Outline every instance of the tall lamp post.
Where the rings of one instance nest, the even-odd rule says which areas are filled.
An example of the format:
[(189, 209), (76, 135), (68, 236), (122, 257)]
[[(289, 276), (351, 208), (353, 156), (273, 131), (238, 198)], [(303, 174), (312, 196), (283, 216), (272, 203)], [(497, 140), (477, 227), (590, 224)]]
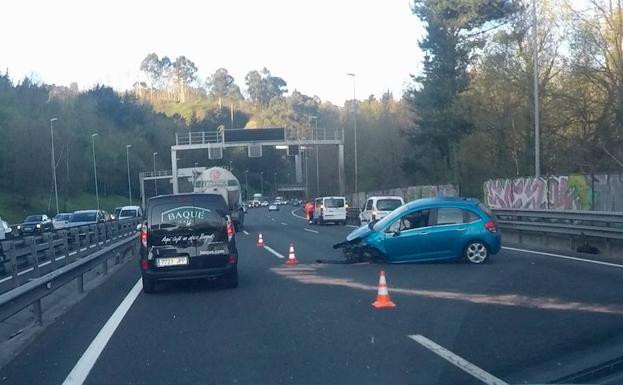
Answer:
[(157, 187), (156, 170), (156, 157), (158, 154), (158, 152), (154, 152), (153, 155), (153, 167), (154, 185), (155, 194), (157, 197), (158, 193)]
[[(317, 143), (315, 147), (316, 153), (316, 196), (319, 196), (319, 146)], [(317, 136), (318, 130), (318, 117), (316, 116), (311, 116), (309, 117), (315, 121), (315, 130)]]
[(278, 192), (277, 191), (277, 172), (274, 172), (274, 186), (275, 196), (276, 196)]
[(129, 144), (127, 145), (126, 146), (126, 150), (127, 170), (128, 186), (129, 200), (131, 206), (132, 204), (132, 199), (131, 182), (130, 169), (129, 154), (129, 150), (132, 146), (133, 145)]
[(54, 188), (55, 198), (56, 210), (56, 214), (59, 215), (58, 193), (57, 184), (56, 168), (55, 153), (54, 141), (53, 126), (53, 122), (57, 121), (57, 117), (49, 119), (50, 124), (51, 140), (51, 145), (52, 155), (51, 159), (53, 176)]
[(97, 135), (98, 137), (98, 133), (94, 133), (90, 136), (92, 137), (92, 142), (93, 162), (94, 173), (95, 189), (96, 197), (97, 209), (99, 212), (100, 208), (99, 200), (98, 185), (97, 174), (96, 161), (95, 146), (95, 142), (94, 140)]
[(356, 117), (357, 111), (355, 85), (355, 73), (347, 73), (347, 76), (351, 76), (353, 81), (353, 116), (354, 138), (354, 166), (355, 170), (354, 174), (355, 178), (355, 192), (358, 197), (358, 167), (357, 144), (357, 115)]
[(539, 96), (538, 73), (538, 51), (537, 53), (538, 41), (537, 30), (538, 24), (537, 13), (536, 0), (532, 0), (533, 22), (533, 66), (534, 100), (534, 124), (535, 146), (535, 176), (540, 177), (541, 170), (540, 163), (540, 130), (539, 107)]
[(245, 171), (245, 199), (248, 200), (248, 172), (250, 171), (246, 170)]
[(261, 184), (261, 193), (263, 197), (264, 194), (264, 190), (263, 177), (263, 173), (264, 175), (263, 171), (260, 172)]

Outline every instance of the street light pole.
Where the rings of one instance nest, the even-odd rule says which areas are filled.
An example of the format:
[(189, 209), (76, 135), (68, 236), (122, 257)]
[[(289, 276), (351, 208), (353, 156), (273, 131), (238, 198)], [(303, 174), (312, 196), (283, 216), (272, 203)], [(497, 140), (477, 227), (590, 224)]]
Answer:
[(538, 24), (537, 13), (536, 0), (532, 0), (533, 22), (533, 66), (534, 74), (533, 72), (534, 94), (534, 124), (535, 146), (535, 176), (540, 177), (541, 170), (540, 163), (540, 130), (539, 107), (539, 96), (538, 73), (538, 54), (537, 50), (538, 44)]
[(156, 157), (158, 154), (158, 152), (154, 152), (153, 155), (153, 167), (154, 185), (155, 194), (157, 197), (158, 193), (157, 187), (156, 170)]
[(274, 172), (274, 187), (275, 195), (276, 197), (278, 192), (277, 189), (277, 172)]
[(95, 145), (94, 138), (99, 135), (97, 134), (99, 133), (95, 133), (91, 135), (92, 139), (93, 164), (94, 172), (95, 190), (96, 196), (97, 210), (100, 210), (99, 197), (98, 186), (97, 173), (96, 162)]
[(129, 144), (127, 145), (126, 146), (126, 151), (127, 169), (128, 185), (128, 189), (130, 205), (132, 205), (132, 200), (131, 181), (130, 170), (129, 153), (129, 149), (133, 146)]
[(260, 172), (261, 184), (261, 192), (262, 196), (264, 195), (264, 191), (263, 176), (263, 172), (264, 171)]
[[(319, 146), (317, 143), (315, 147), (316, 153), (316, 196), (319, 196)], [(311, 119), (314, 119), (315, 123), (315, 130), (317, 136), (318, 130), (318, 117), (316, 116), (310, 116)]]
[(248, 200), (248, 170), (245, 170), (245, 199)]
[(347, 75), (352, 77), (353, 81), (353, 115), (354, 137), (354, 163), (355, 173), (354, 171), (355, 177), (355, 192), (358, 196), (358, 167), (357, 144), (357, 115), (356, 117), (357, 112), (355, 80), (355, 73), (347, 73)]
[(59, 119), (55, 118), (51, 118), (49, 121), (50, 123), (51, 139), (52, 159), (51, 157), (53, 175), (54, 189), (55, 195), (56, 213), (58, 216), (59, 212), (58, 195), (57, 182), (56, 169), (55, 152), (54, 141), (53, 126), (53, 122), (57, 121)]

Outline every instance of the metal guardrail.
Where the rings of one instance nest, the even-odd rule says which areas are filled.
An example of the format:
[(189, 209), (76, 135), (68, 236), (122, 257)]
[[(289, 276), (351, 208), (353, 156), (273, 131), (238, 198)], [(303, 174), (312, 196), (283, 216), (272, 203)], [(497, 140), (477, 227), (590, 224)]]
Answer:
[(38, 277), (65, 264), (70, 263), (77, 258), (81, 258), (108, 243), (136, 233), (137, 219), (126, 219), (124, 220), (107, 222), (85, 226), (81, 226), (48, 232), (33, 236), (26, 236), (16, 240), (7, 240), (0, 242), (0, 293), (18, 287), (30, 279)]
[(550, 234), (569, 235), (607, 239), (623, 239), (623, 213), (583, 211), (541, 210), (525, 209), (493, 209), (501, 229), (536, 232)]
[[(16, 247), (16, 242), (3, 242), (2, 249), (8, 253), (11, 267), (11, 274), (9, 278), (14, 287), (0, 295), (0, 321), (3, 321), (30, 305), (34, 305), (34, 312), (37, 323), (42, 324), (41, 299), (70, 282), (76, 280), (79, 293), (84, 291), (84, 274), (97, 266), (102, 266), (103, 274), (108, 274), (108, 259), (118, 256), (117, 251), (125, 248), (136, 247), (136, 239), (138, 235), (136, 229), (139, 220), (132, 219), (104, 224), (73, 228), (71, 232), (67, 231), (59, 231), (60, 235), (57, 239), (50, 234), (44, 242), (39, 243), (34, 239), (29, 239), (24, 247)], [(32, 258), (34, 264), (28, 269), (18, 271), (18, 256)], [(47, 253), (48, 261), (41, 263), (40, 252)], [(26, 281), (25, 277), (35, 275)]]

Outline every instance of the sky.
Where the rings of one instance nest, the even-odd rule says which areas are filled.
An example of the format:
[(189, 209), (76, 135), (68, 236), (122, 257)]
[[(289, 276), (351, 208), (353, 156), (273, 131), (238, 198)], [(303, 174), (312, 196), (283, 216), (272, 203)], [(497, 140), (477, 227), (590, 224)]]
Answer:
[(310, 1), (290, 0), (146, 1), (142, 0), (70, 1), (2, 0), (2, 9), (5, 16), (0, 24), (0, 68), (17, 81), (27, 76), (44, 83), (66, 85), (76, 82), (82, 90), (99, 83), (109, 85), (118, 90), (130, 89), (133, 83), (144, 78), (138, 69), (143, 58), (150, 52), (173, 58), (183, 54), (197, 65), (201, 82), (219, 67), (227, 68), (244, 90), (244, 76), (251, 70), (265, 67), (288, 82), (289, 91), (296, 90), (341, 105), (353, 96), (353, 79), (345, 73), (356, 73), (356, 95), (359, 100), (373, 94), (379, 96), (388, 89), (398, 98), (411, 76), (421, 70), (422, 53), (416, 44), (425, 32), (417, 17), (411, 13), (409, 0), (322, 0)]

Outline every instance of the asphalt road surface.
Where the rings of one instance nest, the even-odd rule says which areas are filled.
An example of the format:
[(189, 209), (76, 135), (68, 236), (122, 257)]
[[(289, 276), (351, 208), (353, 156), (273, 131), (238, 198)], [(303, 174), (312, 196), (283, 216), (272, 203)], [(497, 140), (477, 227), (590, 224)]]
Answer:
[[(97, 384), (371, 384), (470, 384), (545, 383), (616, 357), (623, 343), (623, 291), (620, 284), (623, 268), (505, 249), (486, 265), (475, 266), (459, 262), (391, 265), (316, 263), (318, 259), (339, 260), (342, 256), (331, 247), (353, 230), (348, 226), (309, 226), (288, 206), (269, 214), (265, 208), (251, 209), (245, 221), (245, 233), (238, 233), (240, 288), (223, 290), (216, 282), (163, 283), (155, 295), (144, 295), (140, 290), (138, 261), (127, 265), (57, 321), (0, 372), (0, 384), (65, 384), (76, 383)], [(392, 309), (373, 309), (380, 269), (386, 272), (390, 294), (397, 307)], [(295, 266), (284, 265), (292, 241), (299, 264)], [(268, 248), (255, 246), (260, 231)]]

